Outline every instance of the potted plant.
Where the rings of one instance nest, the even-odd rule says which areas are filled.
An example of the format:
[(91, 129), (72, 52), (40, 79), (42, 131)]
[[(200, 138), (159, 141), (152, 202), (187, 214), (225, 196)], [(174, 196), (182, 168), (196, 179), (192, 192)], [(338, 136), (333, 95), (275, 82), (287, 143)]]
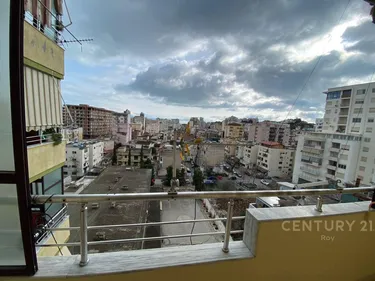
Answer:
[(62, 134), (58, 133), (53, 133), (52, 136), (53, 145), (55, 146), (61, 143), (62, 141)]

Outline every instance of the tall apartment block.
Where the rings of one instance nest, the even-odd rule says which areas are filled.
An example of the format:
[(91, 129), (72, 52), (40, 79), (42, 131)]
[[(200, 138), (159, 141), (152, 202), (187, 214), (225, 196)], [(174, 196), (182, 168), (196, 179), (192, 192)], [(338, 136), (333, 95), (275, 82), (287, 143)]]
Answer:
[(374, 176), (375, 166), (375, 83), (363, 84), (331, 88), (326, 91), (326, 101), (325, 112), (323, 123), (322, 132), (312, 133), (300, 136), (297, 147), (296, 164), (294, 168), (293, 181), (296, 182), (307, 181), (311, 182), (321, 180), (339, 180), (341, 186), (349, 186), (363, 184), (372, 184), (375, 180)]
[(290, 145), (290, 124), (282, 124), (278, 122), (266, 121), (256, 123), (250, 123), (246, 124), (248, 136), (248, 140), (253, 142), (260, 143), (266, 141), (278, 142), (286, 146)]
[(113, 116), (113, 112), (109, 110), (103, 108), (99, 108), (83, 104), (77, 105), (65, 105), (63, 109), (63, 115), (64, 125), (67, 126), (74, 125), (83, 128), (83, 137), (87, 139), (102, 137), (108, 137), (112, 135)]

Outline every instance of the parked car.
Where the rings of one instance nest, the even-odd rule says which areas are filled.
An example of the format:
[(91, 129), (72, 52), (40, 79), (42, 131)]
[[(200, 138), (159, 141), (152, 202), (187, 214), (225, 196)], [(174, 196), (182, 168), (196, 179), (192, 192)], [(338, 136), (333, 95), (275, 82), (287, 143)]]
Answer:
[(204, 182), (204, 184), (213, 184), (216, 183), (212, 180), (205, 179)]
[(237, 180), (237, 177), (236, 176), (232, 176), (231, 175), (230, 180)]
[(261, 179), (260, 182), (265, 185), (268, 186), (269, 184), (269, 182), (265, 181), (267, 180)]

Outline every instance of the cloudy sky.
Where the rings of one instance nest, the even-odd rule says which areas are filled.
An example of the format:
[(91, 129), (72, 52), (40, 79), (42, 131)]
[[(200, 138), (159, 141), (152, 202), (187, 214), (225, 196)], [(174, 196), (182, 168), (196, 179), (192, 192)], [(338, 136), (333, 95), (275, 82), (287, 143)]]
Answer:
[[(128, 109), (134, 114), (145, 113), (147, 117), (178, 118), (185, 120), (192, 116), (201, 116), (208, 120), (222, 119), (234, 115), (238, 117), (258, 117), (262, 119), (282, 120), (286, 118), (296, 97), (308, 79), (306, 86), (289, 116), (312, 120), (323, 115), (325, 96), (321, 93), (331, 87), (357, 83), (367, 83), (375, 69), (375, 27), (369, 15), (370, 6), (362, 0), (345, 0), (316, 0), (312, 1), (286, 0), (274, 1), (266, 0), (111, 0), (106, 2), (101, 0), (66, 0), (73, 23), (69, 29), (79, 38), (94, 38), (92, 43), (83, 43), (82, 50), (78, 43), (65, 45), (65, 78), (62, 84), (63, 97), (67, 103), (85, 103), (118, 111)], [(308, 77), (321, 55), (320, 61), (310, 79)], [(72, 39), (65, 30), (63, 34), (66, 39)]]

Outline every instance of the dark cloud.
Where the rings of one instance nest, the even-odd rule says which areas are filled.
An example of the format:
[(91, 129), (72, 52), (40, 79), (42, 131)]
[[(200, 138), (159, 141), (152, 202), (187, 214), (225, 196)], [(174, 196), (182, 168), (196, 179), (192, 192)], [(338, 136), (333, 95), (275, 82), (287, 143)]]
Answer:
[[(71, 12), (75, 22), (75, 34), (81, 37), (91, 37), (95, 39), (93, 55), (102, 58), (123, 55), (136, 60), (144, 60), (151, 66), (137, 74), (131, 83), (121, 83), (121, 76), (114, 88), (117, 92), (141, 96), (167, 104), (185, 106), (196, 106), (204, 108), (224, 108), (230, 110), (245, 108), (257, 110), (271, 109), (282, 112), (288, 105), (293, 104), (318, 60), (318, 56), (309, 61), (294, 61), (283, 47), (294, 46), (313, 38), (323, 38), (335, 25), (342, 14), (348, 2), (341, 0), (302, 1), (296, 0), (264, 1), (235, 0), (167, 0), (163, 1), (145, 0), (113, 0), (106, 4), (98, 0), (73, 1)], [(374, 65), (367, 57), (375, 39), (375, 28), (370, 19), (357, 27), (348, 28), (343, 36), (347, 51), (359, 51), (363, 53), (344, 58), (340, 52), (333, 52), (323, 57), (295, 106), (309, 117), (322, 108), (324, 101), (323, 91), (330, 87), (338, 86), (343, 81), (367, 76), (373, 71)], [(360, 4), (352, 2), (343, 20), (359, 11)], [(300, 46), (298, 52), (304, 52)], [(277, 45), (281, 48), (270, 48)]]

